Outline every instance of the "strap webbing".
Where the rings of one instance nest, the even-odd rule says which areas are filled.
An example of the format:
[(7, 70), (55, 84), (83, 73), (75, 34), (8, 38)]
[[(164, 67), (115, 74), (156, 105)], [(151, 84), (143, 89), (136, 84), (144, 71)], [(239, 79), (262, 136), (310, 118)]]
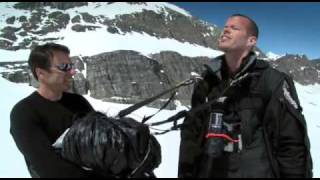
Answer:
[(219, 98), (224, 96), (228, 91), (230, 88), (240, 84), (242, 81), (250, 77), (256, 76), (260, 76), (260, 73), (247, 73), (245, 74), (230, 82), (230, 83), (217, 97), (217, 98), (211, 100), (189, 111), (184, 110), (179, 112), (173, 116), (170, 117), (166, 120), (150, 124), (150, 126), (156, 126), (172, 122), (174, 123), (173, 127), (167, 130), (165, 130), (161, 133), (159, 133), (156, 135), (163, 134), (164, 134), (173, 130), (177, 130), (181, 128), (183, 124), (179, 124), (178, 126), (177, 121), (181, 118), (183, 118), (187, 116), (193, 116), (197, 113), (205, 109), (207, 109), (209, 108), (216, 103)]
[(143, 118), (142, 123), (144, 123), (160, 112), (161, 110), (165, 109), (174, 98), (176, 96), (177, 92), (175, 91), (176, 92), (172, 93), (171, 98), (170, 96), (169, 100), (158, 110), (159, 111), (154, 114)]
[(179, 88), (183, 86), (187, 86), (193, 84), (196, 80), (196, 78), (191, 78), (177, 84), (176, 86), (164, 91), (161, 93), (155, 96), (140, 102), (129, 107), (119, 112), (118, 117), (121, 118), (144, 106), (154, 101), (162, 96), (166, 94), (174, 91)]

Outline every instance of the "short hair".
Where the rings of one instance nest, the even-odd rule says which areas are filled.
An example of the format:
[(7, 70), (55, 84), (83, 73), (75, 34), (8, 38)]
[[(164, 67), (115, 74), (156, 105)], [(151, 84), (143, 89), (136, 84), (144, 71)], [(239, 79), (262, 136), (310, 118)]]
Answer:
[(257, 39), (259, 35), (259, 29), (257, 25), (254, 20), (253, 20), (249, 17), (245, 15), (241, 14), (234, 14), (229, 17), (237, 17), (235, 16), (246, 18), (248, 21), (249, 19), (250, 24), (249, 31), (250, 35), (252, 35), (256, 37)]
[(36, 73), (36, 68), (40, 68), (42, 69), (49, 70), (50, 66), (51, 66), (51, 62), (54, 56), (54, 52), (57, 51), (63, 52), (69, 55), (71, 53), (70, 52), (69, 48), (63, 45), (52, 43), (48, 43), (43, 45), (37, 46), (31, 51), (28, 61), (29, 66), (36, 80), (38, 80), (38, 77)]

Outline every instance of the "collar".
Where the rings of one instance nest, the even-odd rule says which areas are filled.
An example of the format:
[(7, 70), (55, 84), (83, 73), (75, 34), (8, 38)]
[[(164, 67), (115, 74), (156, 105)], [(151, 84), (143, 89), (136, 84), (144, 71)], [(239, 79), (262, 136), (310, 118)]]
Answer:
[[(214, 75), (220, 79), (221, 81), (222, 79), (222, 69), (226, 66), (225, 61), (225, 55), (221, 55), (211, 60), (206, 64), (204, 65), (208, 72)], [(253, 65), (257, 58), (256, 54), (252, 51), (245, 57), (245, 58), (242, 65), (241, 64), (240, 70), (233, 78), (235, 79), (241, 76), (242, 75)]]

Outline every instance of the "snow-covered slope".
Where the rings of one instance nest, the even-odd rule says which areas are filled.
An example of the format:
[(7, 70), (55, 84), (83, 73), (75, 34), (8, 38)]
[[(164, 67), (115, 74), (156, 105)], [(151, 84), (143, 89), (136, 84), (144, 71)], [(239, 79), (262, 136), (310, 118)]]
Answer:
[[(122, 2), (113, 3), (99, 2), (89, 2), (88, 6), (84, 6), (63, 10), (48, 7), (44, 8), (47, 15), (53, 12), (59, 12), (70, 15), (70, 20), (82, 13), (86, 13), (98, 17), (103, 17), (104, 19), (94, 23), (87, 22), (80, 18), (80, 23), (73, 23), (69, 21), (65, 28), (60, 29), (58, 32), (51, 32), (43, 34), (33, 33), (43, 29), (51, 22), (46, 16), (42, 17), (41, 23), (34, 26), (39, 26), (36, 30), (32, 30), (23, 36), (19, 33), (26, 33), (22, 27), (27, 26), (21, 22), (17, 18), (23, 16), (29, 19), (35, 11), (19, 10), (13, 8), (15, 3), (9, 2), (0, 3), (0, 27), (20, 28), (14, 34), (18, 39), (14, 41), (4, 37), (0, 37), (0, 41), (2, 40), (12, 42), (14, 46), (19, 46), (19, 44), (31, 39), (39, 44), (43, 44), (48, 39), (52, 39), (51, 42), (61, 43), (67, 46), (71, 49), (71, 55), (74, 56), (76, 55), (89, 56), (104, 52), (108, 52), (118, 50), (132, 50), (140, 52), (145, 55), (168, 50), (175, 51), (185, 56), (195, 57), (196, 56), (203, 56), (214, 57), (221, 54), (221, 52), (198, 45), (179, 41), (173, 38), (159, 38), (143, 32), (136, 32), (124, 33), (118, 28), (119, 33), (111, 33), (107, 31), (108, 25), (104, 24), (105, 19), (110, 20), (115, 18), (120, 15), (138, 13), (147, 10), (157, 13), (163, 13), (170, 19), (169, 11), (173, 11), (187, 17), (192, 17), (189, 13), (173, 4), (161, 2), (157, 3), (149, 2), (138, 4), (130, 4)], [(0, 62), (9, 61), (14, 61), (27, 60), (30, 50), (22, 49), (15, 51), (0, 49)], [(94, 30), (85, 32), (75, 32), (71, 27), (76, 24), (87, 26), (92, 26), (99, 27)], [(9, 24), (5, 21), (12, 16), (17, 16), (13, 24)], [(27, 47), (31, 47), (30, 43)]]
[(302, 84), (295, 83), (299, 97), (300, 102), (303, 109), (303, 112), (307, 123), (308, 131), (309, 136), (311, 144), (311, 152), (313, 160), (314, 170), (314, 177), (316, 178), (320, 178), (320, 143), (319, 139), (320, 135), (320, 113), (319, 108), (320, 110), (320, 86), (319, 84), (315, 85), (310, 85), (306, 86), (300, 85)]
[[(117, 50), (132, 50), (140, 52), (144, 55), (148, 56), (150, 54), (158, 53), (161, 51), (176, 51), (182, 55), (191, 57), (202, 56), (215, 57), (222, 54), (222, 52), (208, 48), (186, 42), (182, 43), (176, 40), (167, 38), (163, 39), (159, 39), (155, 37), (146, 34), (134, 33), (122, 35), (109, 33), (102, 29), (99, 29), (95, 31), (74, 33), (68, 28), (60, 33), (65, 33), (65, 38), (55, 42), (58, 43), (63, 44), (69, 47), (71, 51), (71, 56), (75, 56), (79, 55), (84, 56), (90, 56), (98, 54), (102, 52), (109, 52)], [(27, 60), (30, 52), (30, 50), (24, 50), (12, 51), (4, 50), (0, 49), (0, 62), (16, 61)]]
[[(22, 156), (17, 149), (9, 132), (10, 123), (9, 114), (14, 104), (24, 97), (30, 94), (34, 89), (24, 84), (14, 84), (0, 77), (1, 96), (0, 113), (1, 118), (0, 125), (0, 142), (2, 145), (0, 149), (0, 160), (3, 164), (0, 169), (0, 177), (30, 177), (28, 173)], [(310, 86), (302, 86), (296, 83), (297, 90), (300, 98), (301, 104), (304, 109), (304, 114), (307, 121), (309, 135), (311, 143), (311, 152), (313, 157), (314, 167), (314, 177), (320, 177), (320, 141), (316, 139), (320, 138), (320, 122), (319, 118), (320, 114), (319, 108), (320, 104), (320, 85)], [(177, 177), (178, 159), (179, 152), (180, 135), (178, 131), (172, 132), (165, 135), (157, 136), (162, 148), (162, 162), (159, 168), (154, 171), (158, 177)], [(128, 105), (109, 103), (94, 99), (88, 96), (85, 96), (94, 107), (95, 109), (110, 115), (114, 115), (121, 110), (129, 106)], [(144, 115), (148, 115), (157, 111), (157, 109), (149, 108), (144, 107), (130, 115), (137, 120), (141, 119)], [(184, 108), (180, 106), (178, 110), (172, 111), (165, 110), (152, 119), (152, 121), (159, 121), (167, 118)], [(159, 129), (165, 129), (168, 125), (163, 126)]]
[[(97, 54), (101, 52), (106, 52), (118, 50), (132, 50), (140, 52), (144, 55), (148, 55), (153, 53), (157, 53), (168, 50), (175, 51), (182, 55), (191, 57), (202, 56), (214, 57), (223, 53), (222, 52), (207, 48), (198, 45), (192, 44), (186, 42), (182, 43), (176, 40), (167, 38), (161, 39), (147, 35), (147, 34), (134, 33), (123, 35), (114, 34), (108, 33), (103, 30), (98, 30), (95, 32), (76, 33), (69, 32), (67, 28), (65, 33), (67, 34), (65, 39), (60, 42), (66, 45), (71, 48), (71, 53), (75, 55), (81, 54), (82, 55), (89, 55), (89, 56)], [(96, 44), (93, 46), (88, 46), (88, 44)], [(100, 37), (98, 42), (95, 37)], [(86, 42), (82, 44), (76, 42)], [(87, 54), (83, 54), (84, 51)]]
[(22, 155), (18, 150), (13, 140), (11, 135), (9, 134), (10, 122), (10, 113), (13, 106), (21, 99), (25, 97), (31, 93), (34, 89), (24, 84), (18, 84), (12, 83), (0, 77), (0, 92), (1, 96), (0, 111), (0, 142), (1, 146), (0, 155), (0, 160), (3, 164), (1, 165), (0, 172), (0, 178), (25, 177), (30, 177)]
[[(0, 133), (2, 148), (0, 148), (0, 161), (5, 163), (0, 169), (0, 178), (25, 177), (31, 177), (29, 175), (22, 156), (18, 150), (9, 132), (10, 122), (10, 112), (12, 107), (20, 100), (32, 93), (35, 89), (25, 84), (18, 84), (12, 83), (0, 77), (0, 84), (2, 97), (2, 101), (0, 111), (1, 116)], [(176, 131), (163, 135), (157, 137), (162, 147), (162, 162), (159, 168), (155, 172), (158, 177), (177, 177), (177, 168), (179, 144), (180, 143), (179, 132)], [(103, 112), (109, 115), (116, 115), (120, 110), (130, 106), (126, 105), (104, 102), (94, 99), (89, 96), (85, 96), (94, 107), (95, 110)], [(158, 111), (158, 109), (144, 107), (129, 115), (136, 120), (141, 120), (144, 115), (150, 115)], [(163, 120), (173, 115), (180, 110), (185, 109), (181, 106), (178, 110), (172, 111), (164, 110), (150, 120), (150, 122)], [(164, 125), (159, 127), (159, 129), (166, 129), (171, 125)]]
[[(110, 3), (102, 2), (88, 2), (87, 6), (78, 7), (65, 10), (65, 12), (72, 15), (76, 15), (82, 12), (90, 12), (91, 15), (103, 15), (110, 19), (114, 19), (118, 15), (130, 14), (142, 12), (144, 10), (148, 10), (153, 11), (159, 13), (163, 12), (168, 13), (167, 9), (173, 10), (182, 14), (186, 16), (191, 16), (190, 13), (172, 4), (164, 2), (150, 2), (138, 3), (134, 4), (134, 3), (129, 4), (125, 2)], [(1, 10), (0, 16), (6, 17), (5, 19), (9, 17), (13, 14), (17, 16), (23, 15), (26, 16), (31, 16), (30, 11), (26, 10), (22, 11), (13, 7), (16, 2), (5, 2), (0, 5)], [(48, 11), (58, 10), (60, 9), (55, 9), (47, 8)], [(0, 23), (4, 21), (0, 20)]]
[(279, 55), (272, 52), (268, 52), (267, 54), (266, 52), (266, 55), (269, 60), (276, 60), (285, 55)]

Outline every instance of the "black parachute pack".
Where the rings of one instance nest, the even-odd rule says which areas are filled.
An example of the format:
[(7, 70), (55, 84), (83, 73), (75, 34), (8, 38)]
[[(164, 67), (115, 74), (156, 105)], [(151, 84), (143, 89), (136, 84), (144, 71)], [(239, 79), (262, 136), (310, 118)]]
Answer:
[(118, 119), (109, 117), (99, 112), (92, 112), (87, 115), (76, 120), (64, 137), (61, 150), (62, 157), (83, 168), (103, 177), (122, 177), (129, 178), (150, 177), (154, 177), (153, 170), (159, 166), (161, 162), (161, 147), (157, 140), (150, 133), (148, 126), (139, 122), (138, 122), (131, 118), (122, 118)]

